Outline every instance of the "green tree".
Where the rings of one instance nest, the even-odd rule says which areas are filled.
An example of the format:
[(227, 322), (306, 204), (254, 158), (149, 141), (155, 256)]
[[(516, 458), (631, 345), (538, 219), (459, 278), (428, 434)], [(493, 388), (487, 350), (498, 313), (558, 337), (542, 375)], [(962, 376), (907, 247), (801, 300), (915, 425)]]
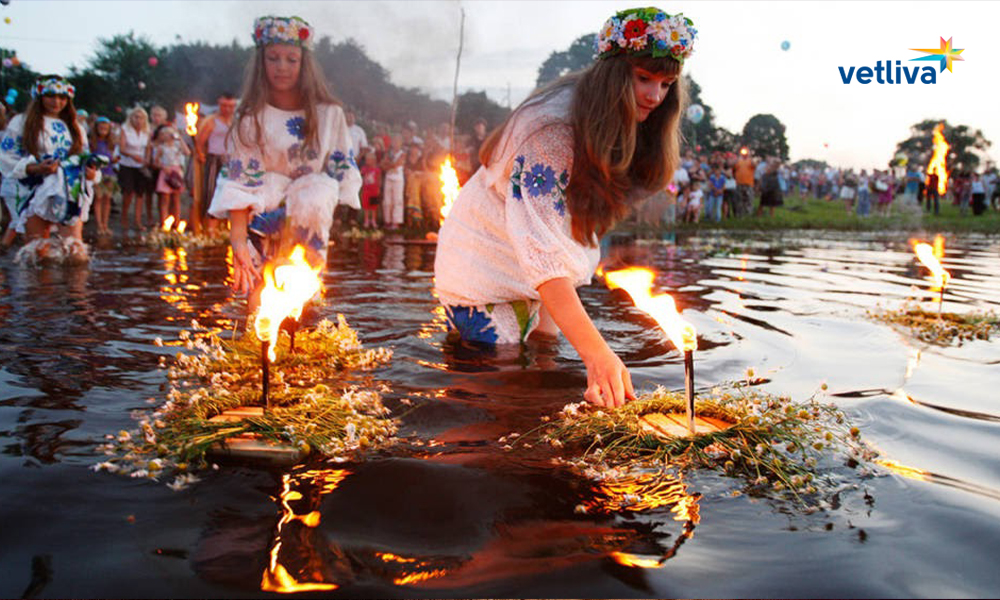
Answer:
[(940, 123), (944, 123), (943, 135), (950, 147), (946, 160), (949, 170), (976, 171), (981, 163), (981, 156), (985, 156), (992, 144), (979, 129), (973, 129), (965, 125), (952, 126), (946, 120), (925, 120), (910, 127), (911, 136), (897, 144), (896, 154), (902, 153), (907, 156), (910, 164), (927, 166), (933, 152), (933, 129)]
[(785, 132), (785, 126), (772, 114), (757, 114), (750, 118), (743, 128), (741, 139), (742, 143), (752, 150), (758, 156), (775, 156), (784, 161), (788, 160), (789, 150)]
[[(7, 67), (0, 66), (0, 99), (5, 98), (8, 90), (12, 88), (19, 92), (13, 107), (16, 112), (24, 111), (31, 99), (30, 91), (35, 81), (40, 74), (34, 71), (22, 62), (15, 66)], [(0, 47), (0, 57), (5, 58), (15, 57), (17, 52)]]
[(830, 167), (826, 162), (814, 159), (801, 159), (790, 165), (795, 169), (800, 170), (806, 168), (817, 170), (825, 170)]
[(70, 78), (77, 87), (76, 104), (104, 113), (110, 113), (119, 105), (123, 110), (134, 105), (149, 101), (160, 88), (154, 74), (156, 67), (149, 65), (149, 59), (158, 55), (157, 49), (144, 37), (136, 37), (133, 32), (108, 39), (99, 39), (100, 46), (83, 71), (72, 68)]
[(552, 52), (548, 58), (544, 61), (539, 69), (536, 87), (540, 87), (545, 84), (571, 72), (586, 68), (593, 62), (595, 53), (594, 42), (596, 34), (592, 33), (581, 36), (574, 41), (567, 50)]

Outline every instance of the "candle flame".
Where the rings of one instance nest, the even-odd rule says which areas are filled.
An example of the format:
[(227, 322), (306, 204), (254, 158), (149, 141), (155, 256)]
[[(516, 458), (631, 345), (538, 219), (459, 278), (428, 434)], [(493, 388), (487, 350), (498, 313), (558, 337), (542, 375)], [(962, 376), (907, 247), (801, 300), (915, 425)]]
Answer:
[(943, 195), (947, 192), (948, 176), (946, 159), (950, 146), (945, 139), (943, 135), (944, 123), (940, 123), (933, 129), (933, 153), (927, 168), (927, 172), (928, 176), (926, 182), (928, 186), (930, 183), (930, 175), (935, 174), (939, 177), (937, 187), (939, 195)]
[(313, 268), (305, 258), (305, 248), (297, 244), (289, 257), (289, 263), (275, 267), (271, 264), (265, 265), (264, 276), (264, 288), (261, 293), (259, 309), (254, 321), (255, 332), (260, 340), (268, 344), (268, 355), (271, 361), (276, 360), (275, 348), (281, 324), (288, 317), (298, 319), (306, 302), (320, 290), (321, 284), (318, 274), (321, 268)]
[(638, 267), (631, 267), (624, 269), (605, 272), (605, 279), (610, 289), (622, 288), (631, 296), (636, 307), (650, 315), (667, 335), (680, 352), (693, 351), (697, 349), (696, 330), (692, 325), (682, 319), (678, 313), (673, 298), (666, 294), (652, 295), (652, 285), (655, 275), (653, 271)]
[(163, 232), (169, 232), (173, 226), (175, 218), (171, 215), (166, 218), (163, 222), (161, 228)]
[(440, 171), (439, 178), (441, 182), (441, 189), (444, 199), (440, 212), (442, 224), (447, 216), (461, 188), (458, 180), (457, 173), (452, 165), (451, 157), (449, 155), (442, 164)]
[(195, 136), (198, 131), (197, 127), (198, 117), (198, 113), (200, 106), (196, 101), (195, 103), (185, 103), (185, 109), (186, 133), (190, 136)]
[(182, 220), (181, 219), (178, 223), (177, 228), (178, 233), (184, 233), (185, 230), (187, 225), (186, 221)]
[[(921, 263), (925, 265), (931, 272), (933, 280), (933, 286), (930, 291), (940, 291), (947, 285), (950, 279), (950, 274), (942, 266), (934, 247), (927, 243), (911, 240), (913, 249)], [(942, 237), (940, 251), (943, 257), (943, 238)]]

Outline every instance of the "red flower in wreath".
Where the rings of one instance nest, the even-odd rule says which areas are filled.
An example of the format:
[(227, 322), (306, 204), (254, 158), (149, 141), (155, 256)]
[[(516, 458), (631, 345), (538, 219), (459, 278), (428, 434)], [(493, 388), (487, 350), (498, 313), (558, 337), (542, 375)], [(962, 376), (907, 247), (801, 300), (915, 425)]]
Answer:
[(309, 30), (305, 28), (300, 28), (298, 32), (298, 36), (301, 41), (304, 41), (308, 39), (309, 35)]
[(630, 39), (643, 36), (646, 32), (647, 26), (645, 22), (639, 19), (634, 19), (626, 23), (624, 27), (624, 34), (626, 39)]

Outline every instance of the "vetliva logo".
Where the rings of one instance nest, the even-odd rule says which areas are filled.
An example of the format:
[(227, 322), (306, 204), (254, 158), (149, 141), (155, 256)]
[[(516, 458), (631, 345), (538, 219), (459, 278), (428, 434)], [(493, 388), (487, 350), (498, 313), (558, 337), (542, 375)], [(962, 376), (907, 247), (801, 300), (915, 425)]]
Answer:
[(865, 66), (859, 67), (838, 67), (843, 84), (849, 84), (853, 81), (863, 84), (872, 83), (872, 77), (878, 84), (913, 84), (918, 81), (924, 84), (937, 84), (937, 72), (942, 72), (947, 68), (952, 73), (953, 61), (964, 61), (960, 55), (965, 49), (953, 49), (952, 44), (952, 37), (947, 40), (940, 38), (940, 48), (921, 49), (911, 48), (911, 50), (926, 53), (927, 56), (910, 59), (910, 61), (939, 61), (940, 68), (936, 72), (932, 66), (917, 66), (909, 67), (901, 65), (901, 60), (896, 60), (894, 66), (891, 60), (877, 62), (874, 68)]

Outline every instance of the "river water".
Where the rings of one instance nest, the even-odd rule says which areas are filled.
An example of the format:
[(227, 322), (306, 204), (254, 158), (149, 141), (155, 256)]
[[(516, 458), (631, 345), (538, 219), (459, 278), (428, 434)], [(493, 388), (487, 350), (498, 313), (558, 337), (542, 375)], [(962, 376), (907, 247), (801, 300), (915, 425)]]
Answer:
[[(398, 415), (403, 444), (355, 463), (310, 463), (286, 469), (224, 464), (181, 493), (161, 483), (92, 472), (104, 435), (135, 426), (131, 413), (163, 401), (167, 378), (157, 362), (175, 350), (154, 345), (154, 338), (175, 339), (193, 320), (231, 330), (244, 310), (227, 289), (224, 249), (158, 250), (137, 247), (97, 249), (88, 268), (24, 269), (0, 257), (0, 597), (254, 597), (276, 587), (309, 595), (363, 597), (990, 597), (1000, 591), (1000, 460), (1000, 342), (997, 338), (944, 347), (929, 345), (865, 316), (868, 309), (897, 307), (910, 297), (931, 306), (925, 269), (916, 264), (905, 236), (861, 234), (701, 235), (661, 240), (614, 239), (604, 250), (611, 265), (638, 264), (657, 269), (656, 289), (670, 292), (699, 334), (695, 384), (702, 389), (744, 377), (752, 367), (762, 390), (806, 399), (826, 383), (826, 394), (860, 426), (863, 436), (897, 467), (850, 485), (822, 511), (810, 515), (779, 501), (735, 495), (742, 482), (706, 471), (663, 484), (658, 508), (615, 511), (609, 490), (550, 464), (551, 450), (521, 448), (507, 453), (496, 439), (510, 432), (527, 430), (583, 395), (586, 371), (569, 344), (493, 354), (452, 350), (445, 343), (444, 321), (432, 295), (434, 246), (376, 241), (345, 242), (331, 250), (324, 312), (343, 313), (367, 346), (391, 346), (395, 358), (373, 377), (392, 386), (385, 403)], [(683, 360), (642, 315), (597, 283), (580, 290), (586, 308), (631, 370), (637, 388), (683, 388)], [(945, 311), (1000, 310), (1000, 238), (956, 236), (948, 239), (945, 265), (954, 276), (945, 299)]]

